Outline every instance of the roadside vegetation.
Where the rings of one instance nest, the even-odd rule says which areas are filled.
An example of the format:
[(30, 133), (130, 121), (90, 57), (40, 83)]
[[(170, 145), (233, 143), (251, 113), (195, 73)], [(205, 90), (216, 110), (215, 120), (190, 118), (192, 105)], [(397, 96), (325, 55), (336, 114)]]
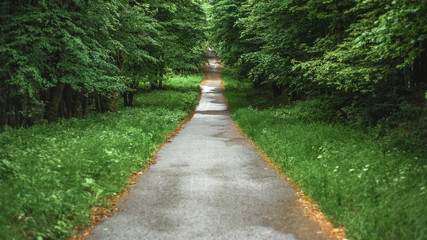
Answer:
[(17, 129), (6, 127), (0, 134), (0, 239), (66, 239), (75, 227), (90, 223), (91, 208), (97, 206), (108, 206), (110, 197), (125, 190), (131, 174), (143, 169), (149, 161), (158, 147), (177, 126), (194, 108), (198, 101), (199, 87), (204, 78), (203, 74), (173, 77), (164, 83), (166, 90), (144, 91), (136, 94), (132, 108), (119, 107), (124, 104), (119, 102), (117, 112), (101, 114), (94, 112), (82, 118), (62, 119), (54, 123)]
[(143, 168), (159, 144), (195, 106), (203, 75), (179, 76), (174, 74), (194, 72), (201, 65), (208, 46), (214, 48), (225, 65), (226, 94), (233, 116), (245, 133), (313, 199), (336, 225), (344, 225), (351, 239), (427, 239), (427, 169), (427, 17), (427, 4), (421, 1), (402, 0), (395, 1), (333, 0), (300, 1), (264, 0), (179, 0), (87, 1), (73, 0), (17, 1), (0, 1), (0, 156), (0, 239), (65, 239), (75, 226), (87, 224), (91, 207), (108, 204), (108, 197), (123, 190), (131, 173)]
[(215, 0), (211, 9), (211, 42), (232, 78), (225, 76), (227, 83), (226, 94), (234, 119), (248, 136), (288, 175), (294, 180), (309, 197), (319, 204), (323, 212), (337, 225), (344, 225), (350, 239), (425, 239), (427, 235), (426, 185), (427, 181), (427, 73), (425, 69), (427, 62), (427, 17), (427, 5), (420, 1), (403, 0), (399, 1), (327, 0), (306, 1), (256, 0)]
[(205, 28), (207, 24), (202, 1), (186, 0), (159, 1), (155, 0), (121, 1), (116, 0), (110, 1), (99, 0), (91, 1), (70, 0), (20, 1), (5, 0), (0, 2), (0, 72), (0, 128), (5, 125), (16, 127), (29, 126), (43, 122), (53, 122), (60, 118), (82, 117), (90, 111), (109, 112), (117, 98), (123, 98), (125, 106), (132, 106), (133, 96), (143, 82), (151, 85), (151, 89), (161, 89), (166, 75), (170, 72), (177, 73), (195, 71), (203, 62), (206, 46)]
[(321, 211), (337, 226), (345, 226), (347, 235), (352, 239), (425, 239), (427, 235), (427, 167), (425, 150), (420, 143), (416, 143), (406, 135), (395, 132), (409, 132), (403, 127), (383, 134), (382, 126), (363, 128), (339, 121), (339, 112), (335, 110), (333, 99), (321, 98), (313, 98), (282, 106), (276, 105), (284, 100), (253, 89), (252, 82), (238, 81), (227, 73), (222, 75), (226, 83), (225, 95), (234, 119), (241, 128), (270, 159), (275, 165), (280, 167), (286, 175), (292, 179), (307, 196), (320, 206)]

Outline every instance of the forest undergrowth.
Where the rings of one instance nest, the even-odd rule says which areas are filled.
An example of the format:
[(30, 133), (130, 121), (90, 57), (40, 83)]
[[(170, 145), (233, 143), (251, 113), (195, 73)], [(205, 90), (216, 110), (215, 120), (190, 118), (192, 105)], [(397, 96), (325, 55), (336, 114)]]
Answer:
[(271, 161), (296, 183), (303, 192), (318, 205), (323, 213), (337, 226), (345, 226), (349, 239), (426, 239), (427, 235), (427, 176), (427, 168), (425, 150), (421, 149), (423, 145), (419, 144), (412, 148), (406, 147), (412, 143), (408, 136), (396, 134), (391, 131), (386, 135), (379, 136), (379, 128), (357, 127), (335, 120), (335, 113), (324, 99), (309, 99), (292, 103), (287, 105), (274, 107), (274, 100), (256, 94), (251, 82), (237, 81), (231, 75), (223, 74), (226, 85), (224, 93), (231, 110), (233, 118), (247, 136), (251, 138), (264, 154), (268, 155)]
[(50, 124), (17, 129), (6, 127), (0, 133), (0, 189), (2, 196), (0, 200), (0, 239), (66, 239), (75, 227), (89, 224), (90, 220), (91, 208), (97, 206), (108, 206), (110, 198), (126, 189), (131, 174), (142, 170), (148, 163), (157, 149), (194, 108), (198, 101), (199, 87), (204, 78), (202, 73), (188, 76), (176, 76), (164, 82), (164, 90), (150, 91), (143, 91), (135, 96), (133, 108), (124, 108), (121, 102), (117, 103), (118, 112), (105, 114), (93, 113), (81, 119), (66, 119)]

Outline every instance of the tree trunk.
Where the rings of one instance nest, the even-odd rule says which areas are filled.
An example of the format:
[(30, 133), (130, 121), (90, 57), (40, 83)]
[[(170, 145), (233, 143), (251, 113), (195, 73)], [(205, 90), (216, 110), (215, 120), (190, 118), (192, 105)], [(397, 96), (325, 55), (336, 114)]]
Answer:
[(253, 83), (254, 89), (258, 89), (262, 87), (261, 80), (255, 80)]
[(425, 51), (414, 61), (413, 76), (413, 83), (411, 84), (414, 89), (414, 97), (417, 104), (421, 104), (422, 108), (425, 103), (425, 98), (427, 87), (427, 51)]
[(151, 81), (151, 90), (156, 90), (158, 87), (158, 82), (157, 77), (154, 77), (154, 81)]
[(46, 119), (50, 122), (55, 121), (58, 119), (59, 115), (58, 113), (59, 105), (61, 101), (63, 94), (64, 89), (66, 85), (65, 83), (57, 83), (59, 84), (55, 87), (51, 89), (50, 99), (47, 105), (46, 110)]
[(128, 94), (128, 99), (129, 97), (128, 102), (129, 106), (132, 107), (133, 105), (133, 100), (134, 94), (135, 93), (131, 92), (129, 93)]
[(107, 111), (110, 109), (110, 105), (109, 104), (111, 100), (106, 96), (102, 95), (99, 96), (100, 102), (100, 107), (101, 113), (109, 112)]
[(163, 89), (163, 75), (161, 74), (159, 78), (159, 89)]
[(283, 91), (282, 86), (280, 86), (275, 83), (273, 83), (272, 86), (273, 96), (276, 97), (280, 96), (281, 95)]
[(118, 98), (119, 95), (118, 92), (114, 92), (113, 95), (112, 99), (110, 103), (110, 110), (111, 112), (115, 112), (116, 110), (115, 108)]
[(128, 93), (126, 92), (122, 94), (122, 95), (124, 102), (124, 106), (127, 107), (129, 106), (128, 99), (127, 97)]
[(73, 116), (71, 117), (80, 117), (79, 112), (80, 107), (81, 103), (81, 100), (80, 93), (76, 91), (75, 90), (73, 94), (74, 102), (74, 103), (71, 115)]
[(87, 113), (88, 109), (88, 97), (86, 97), (83, 93), (81, 96), (81, 114), (84, 115)]
[(97, 93), (94, 97), (95, 101), (95, 108), (96, 112), (100, 112), (101, 110), (100, 105), (99, 96)]
[(15, 98), (15, 101), (12, 103), (10, 104), (14, 104), (15, 114), (16, 127), (17, 126), (22, 126), (24, 122), (25, 119), (22, 113), (23, 111), (23, 103), (22, 98), (24, 97), (19, 97), (21, 98)]
[(3, 85), (1, 85), (2, 89), (0, 97), (0, 127), (1, 127), (8, 124), (7, 119), (7, 100), (8, 96), (7, 95), (7, 91), (8, 87), (4, 88), (3, 89)]
[(63, 99), (64, 105), (64, 113), (66, 118), (70, 118), (72, 115), (74, 107), (74, 102), (75, 102), (73, 98), (74, 92), (74, 90), (68, 84), (64, 90), (64, 95)]

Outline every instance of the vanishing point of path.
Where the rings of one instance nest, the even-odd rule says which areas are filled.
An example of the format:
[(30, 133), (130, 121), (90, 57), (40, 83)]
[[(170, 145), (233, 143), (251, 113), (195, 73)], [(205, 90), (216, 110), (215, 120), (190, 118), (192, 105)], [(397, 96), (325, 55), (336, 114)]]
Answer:
[(118, 206), (119, 210), (111, 217), (104, 220), (102, 224), (95, 227), (90, 239), (229, 239), (302, 239), (313, 240), (326, 238), (316, 232), (321, 230), (320, 226), (303, 215), (303, 210), (297, 207), (295, 191), (285, 179), (266, 163), (251, 144), (236, 128), (223, 99), (220, 73), (215, 58), (210, 58), (210, 64), (205, 71), (206, 80), (202, 87), (202, 95), (193, 117), (173, 139), (158, 152), (157, 161), (137, 179), (136, 183)]

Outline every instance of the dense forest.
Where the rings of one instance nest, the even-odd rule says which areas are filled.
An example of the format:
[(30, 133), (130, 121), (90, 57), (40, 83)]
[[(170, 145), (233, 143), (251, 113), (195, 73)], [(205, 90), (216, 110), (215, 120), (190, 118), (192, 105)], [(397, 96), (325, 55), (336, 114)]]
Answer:
[(233, 118), (245, 134), (307, 195), (336, 226), (344, 226), (348, 239), (425, 239), (427, 232), (426, 202), (427, 150), (427, 114), (426, 110), (427, 84), (427, 2), (423, 0), (380, 1), (360, 0), (216, 0), (212, 6), (210, 40), (226, 67), (223, 71), (223, 78), (226, 83), (224, 95), (228, 102)]
[(206, 21), (201, 2), (188, 0), (159, 1), (155, 0), (139, 1), (107, 1), (97, 0), (93, 1), (65, 0), (57, 1), (49, 0), (43, 1), (22, 0), (18, 1), (1, 1), (0, 6), (0, 85), (0, 125), (27, 126), (48, 121), (54, 121), (59, 118), (80, 117), (90, 111), (105, 112), (110, 110), (120, 94), (125, 98), (125, 105), (132, 105), (133, 95), (141, 83), (148, 82), (155, 88), (162, 87), (163, 75), (168, 72), (179, 72), (197, 69), (204, 53)]
[(201, 64), (201, 57), (207, 46), (207, 35), (226, 66), (233, 68), (240, 79), (250, 79), (257, 89), (270, 91), (275, 96), (283, 96), (283, 104), (316, 96), (323, 96), (325, 101), (333, 105), (339, 119), (359, 125), (368, 126), (384, 125), (393, 126), (422, 118), (427, 88), (427, 22), (426, 18), (427, 6), (424, 1), (322, 1), (275, 1), (240, 0), (202, 1), (180, 0), (164, 2), (155, 0), (139, 1), (3, 1), (1, 5), (0, 56), (1, 60), (0, 125), (27, 126), (63, 118), (83, 116), (89, 111), (107, 112), (114, 109), (113, 105), (121, 94), (125, 100), (125, 105), (131, 106), (133, 96), (142, 82), (149, 83), (154, 89), (162, 86), (163, 75), (167, 73), (194, 70)]
[(424, 141), (421, 147), (426, 148), (427, 126), (425, 111), (427, 81), (427, 1), (403, 1), (320, 0), (303, 1), (299, 0), (286, 1), (269, 0), (217, 0), (213, 6), (211, 41), (224, 63), (235, 70), (236, 76), (240, 79), (250, 79), (256, 89), (264, 93), (269, 92), (275, 96), (282, 96), (281, 105), (295, 101), (321, 97), (323, 105), (334, 111), (331, 120), (344, 122), (359, 126), (377, 126), (387, 130), (399, 126), (406, 126), (403, 134), (416, 138), (418, 143)]
[(213, 48), (223, 64), (224, 94), (234, 121), (271, 161), (313, 201), (335, 226), (344, 228), (349, 239), (425, 239), (427, 234), (427, 110), (427, 0), (375, 1), (371, 0), (99, 0), (5, 0), (0, 2), (0, 137), (0, 239), (65, 239), (97, 221), (91, 218), (111, 212), (112, 200), (128, 187), (129, 178), (148, 165), (157, 149), (196, 106), (204, 75), (197, 72), (199, 66), (206, 64), (206, 51)]

